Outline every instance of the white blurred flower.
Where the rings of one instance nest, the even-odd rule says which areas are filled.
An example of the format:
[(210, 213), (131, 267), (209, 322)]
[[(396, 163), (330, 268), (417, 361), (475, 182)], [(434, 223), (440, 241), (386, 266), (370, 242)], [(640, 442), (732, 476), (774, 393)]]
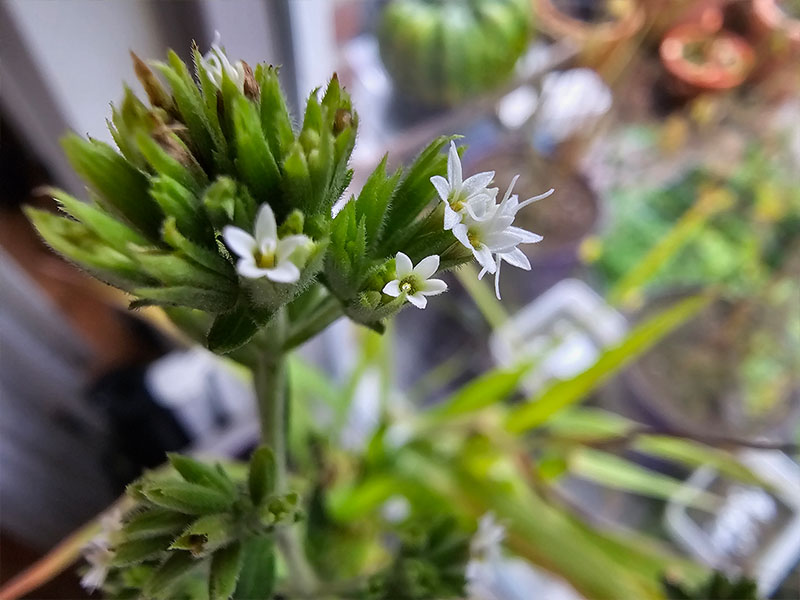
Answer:
[(259, 210), (256, 220), (254, 236), (235, 226), (227, 226), (223, 228), (223, 238), (226, 244), (240, 259), (237, 264), (236, 270), (241, 276), (254, 279), (264, 277), (272, 281), (282, 283), (294, 283), (300, 279), (300, 267), (304, 264), (311, 241), (306, 235), (290, 235), (279, 239), (274, 213), (268, 203), (264, 203)]
[(402, 252), (398, 252), (395, 259), (396, 278), (385, 285), (382, 292), (390, 296), (397, 297), (404, 293), (407, 300), (418, 308), (423, 309), (427, 304), (427, 296), (441, 294), (448, 288), (443, 280), (429, 278), (439, 269), (440, 257), (436, 255), (429, 256), (423, 259), (414, 267), (410, 258)]
[(451, 142), (447, 166), (448, 177), (436, 176), (431, 177), (431, 181), (445, 205), (444, 230), (450, 230), (463, 220), (464, 215), (473, 215), (473, 218), (480, 217), (493, 206), (498, 191), (497, 188), (487, 188), (494, 176), (493, 171), (476, 174), (462, 181), (463, 174), (461, 162), (454, 142)]
[(385, 501), (381, 508), (381, 514), (384, 519), (391, 523), (399, 523), (405, 520), (409, 515), (411, 511), (411, 506), (407, 498), (401, 495), (393, 495)]
[(215, 36), (210, 50), (201, 58), (201, 63), (213, 83), (219, 88), (221, 88), (223, 79), (223, 72), (234, 82), (240, 91), (243, 90), (245, 78), (245, 69), (241, 61), (231, 64), (224, 51), (220, 46), (221, 38), (219, 31), (215, 31)]
[(89, 568), (82, 577), (80, 582), (82, 587), (88, 591), (92, 592), (101, 587), (105, 581), (114, 556), (113, 546), (117, 541), (116, 537), (122, 526), (122, 514), (120, 510), (116, 509), (101, 517), (101, 530), (82, 550), (84, 559), (89, 563)]

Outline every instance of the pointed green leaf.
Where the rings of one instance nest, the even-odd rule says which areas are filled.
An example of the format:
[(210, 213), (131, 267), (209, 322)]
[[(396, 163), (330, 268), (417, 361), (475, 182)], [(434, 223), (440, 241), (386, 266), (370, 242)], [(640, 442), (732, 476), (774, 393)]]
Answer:
[(163, 238), (165, 242), (185, 256), (200, 265), (234, 282), (237, 277), (233, 265), (222, 257), (216, 252), (195, 243), (182, 235), (178, 230), (175, 218), (170, 216), (165, 220), (163, 228)]
[(214, 352), (220, 354), (226, 354), (239, 348), (250, 341), (258, 330), (258, 326), (245, 308), (240, 306), (231, 311), (218, 315), (208, 333), (207, 340), (207, 347)]
[(219, 464), (208, 464), (182, 454), (168, 453), (168, 459), (170, 463), (185, 481), (203, 486), (220, 492), (232, 500), (236, 494), (236, 486)]
[(275, 487), (276, 475), (276, 466), (274, 454), (268, 446), (262, 445), (257, 448), (252, 454), (250, 460), (248, 485), (252, 502), (257, 506), (268, 496), (273, 493)]
[(58, 201), (64, 211), (84, 224), (108, 245), (117, 249), (124, 254), (128, 243), (145, 246), (149, 243), (144, 237), (123, 223), (114, 218), (96, 206), (77, 199), (59, 189), (52, 189), (48, 192)]
[(269, 202), (278, 213), (281, 207), (275, 205), (280, 175), (277, 164), (270, 150), (261, 128), (260, 118), (254, 105), (244, 97), (237, 97), (233, 105), (233, 119), (236, 149), (236, 167), (239, 174), (248, 187), (257, 203)]
[(62, 145), (73, 167), (99, 194), (104, 207), (121, 217), (140, 232), (151, 239), (157, 239), (162, 216), (161, 211), (149, 195), (147, 177), (126, 161), (124, 157), (117, 153), (108, 145), (95, 140), (86, 141), (74, 134), (69, 134), (62, 141)]
[(228, 310), (236, 303), (236, 296), (230, 292), (210, 289), (204, 289), (188, 286), (174, 286), (170, 287), (137, 287), (131, 292), (138, 297), (135, 305), (144, 306), (151, 305), (182, 306), (212, 313), (220, 313)]
[(273, 542), (270, 537), (263, 536), (250, 539), (244, 543), (242, 548), (243, 556), (241, 569), (234, 596), (234, 600), (250, 600), (272, 597), (275, 580), (275, 559)]
[(285, 99), (280, 86), (276, 67), (259, 65), (256, 70), (255, 75), (261, 89), (260, 106), (260, 114), (262, 130), (268, 142), (273, 155), (279, 162), (288, 152), (294, 140), (294, 133)]
[(153, 508), (132, 515), (126, 518), (122, 531), (125, 539), (130, 541), (158, 537), (173, 537), (184, 530), (190, 524), (187, 516), (177, 512), (161, 509)]
[(189, 552), (181, 551), (171, 551), (167, 559), (151, 576), (145, 585), (142, 591), (145, 597), (157, 600), (169, 600), (173, 599), (172, 589), (201, 565), (204, 561), (196, 559)]
[(118, 545), (115, 549), (112, 564), (118, 567), (128, 566), (141, 563), (148, 560), (152, 560), (157, 558), (166, 552), (171, 542), (171, 536), (162, 536), (150, 537), (126, 541)]
[(235, 543), (213, 554), (209, 576), (209, 600), (228, 600), (235, 592), (243, 560), (243, 553), (241, 544)]
[(230, 544), (236, 538), (237, 525), (232, 515), (227, 513), (204, 515), (187, 527), (173, 542), (169, 549), (188, 550), (196, 557), (206, 556)]
[(151, 502), (161, 507), (178, 511), (188, 514), (200, 515), (225, 511), (232, 505), (233, 499), (229, 496), (216, 490), (197, 484), (175, 481), (146, 484), (142, 491), (146, 498)]

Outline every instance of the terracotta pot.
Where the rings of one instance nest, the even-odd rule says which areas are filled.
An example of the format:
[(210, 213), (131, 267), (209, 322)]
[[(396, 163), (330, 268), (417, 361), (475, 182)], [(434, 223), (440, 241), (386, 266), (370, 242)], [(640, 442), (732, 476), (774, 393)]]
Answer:
[[(755, 56), (751, 46), (744, 38), (725, 30), (709, 31), (708, 27), (699, 22), (679, 25), (668, 32), (660, 46), (660, 56), (663, 64), (673, 79), (673, 92), (683, 96), (692, 96), (704, 91), (721, 91), (735, 88), (744, 82), (754, 66)], [(690, 57), (693, 51), (697, 55), (695, 60)]]
[(638, 34), (645, 22), (645, 12), (639, 1), (632, 1), (630, 9), (621, 17), (615, 20), (600, 22), (593, 22), (582, 20), (559, 9), (555, 0), (532, 0), (539, 26), (549, 35), (557, 39), (565, 38), (575, 43), (579, 50), (578, 61), (581, 65), (595, 68), (602, 74), (609, 62), (613, 62), (617, 54), (624, 54), (625, 43)]

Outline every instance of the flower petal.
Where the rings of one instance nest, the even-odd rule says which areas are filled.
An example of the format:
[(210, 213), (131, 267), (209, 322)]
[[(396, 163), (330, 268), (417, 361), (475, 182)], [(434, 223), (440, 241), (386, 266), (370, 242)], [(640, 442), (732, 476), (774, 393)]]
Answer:
[(222, 235), (226, 245), (232, 252), (241, 257), (253, 256), (254, 251), (257, 247), (256, 240), (249, 234), (243, 230), (234, 226), (228, 225), (223, 228)]
[(432, 276), (438, 269), (440, 262), (440, 257), (437, 255), (432, 255), (423, 259), (414, 267), (412, 272), (420, 279), (426, 280)]
[(522, 238), (508, 228), (500, 231), (495, 231), (488, 234), (485, 239), (486, 245), (490, 248), (492, 252), (503, 253), (510, 251), (518, 244), (522, 242)]
[(395, 259), (395, 263), (397, 279), (401, 279), (412, 273), (413, 268), (413, 264), (410, 258), (402, 252), (397, 252)]
[(528, 258), (519, 248), (515, 248), (513, 251), (501, 254), (500, 258), (515, 267), (527, 270), (531, 270), (531, 265)]
[(489, 171), (476, 174), (471, 176), (464, 181), (462, 185), (462, 190), (465, 195), (469, 196), (486, 188), (491, 182), (494, 177), (495, 173), (494, 171)]
[(236, 268), (238, 274), (243, 277), (251, 279), (256, 279), (268, 276), (268, 270), (257, 266), (252, 258), (245, 257), (238, 261)]
[(473, 249), (473, 253), (476, 259), (488, 273), (495, 273), (496, 269), (496, 264), (491, 251), (485, 244), (480, 244), (477, 248)]
[(555, 192), (554, 188), (551, 189), (544, 193), (527, 199), (519, 204), (519, 209), (523, 208), (528, 205), (543, 199), (547, 198)]
[(459, 223), (459, 224), (453, 227), (452, 231), (455, 237), (467, 248), (474, 251), (474, 249), (468, 237), (468, 232), (467, 227), (463, 223)]
[(440, 294), (446, 291), (448, 287), (446, 283), (442, 280), (436, 279), (428, 279), (420, 285), (420, 293), (426, 296)]
[(511, 182), (505, 194), (501, 203), (505, 203), (511, 196), (511, 194), (516, 183), (520, 176), (519, 173), (513, 177)]
[(446, 202), (448, 199), (450, 191), (450, 186), (447, 180), (443, 177), (438, 175), (430, 178), (430, 180), (442, 200)]
[(278, 240), (276, 252), (278, 262), (282, 262), (286, 258), (290, 257), (296, 249), (305, 245), (312, 241), (305, 235), (298, 234), (284, 237)]
[(494, 284), (496, 297), (499, 301), (501, 298), (499, 283), (500, 279), (500, 269), (503, 261), (503, 257), (499, 257), (497, 264), (497, 269), (495, 275), (495, 279)]
[(536, 243), (542, 241), (543, 237), (540, 235), (523, 229), (518, 227), (512, 226), (506, 227), (506, 232), (516, 235), (521, 239), (520, 243)]
[(447, 170), (448, 176), (448, 180), (452, 189), (460, 190), (462, 183), (462, 167), (455, 143), (451, 140), (450, 150), (448, 156)]
[(427, 304), (427, 299), (420, 292), (414, 293), (416, 294), (406, 296), (407, 300), (415, 306), (420, 309), (424, 309)]
[(449, 204), (445, 203), (445, 209), (443, 228), (445, 231), (450, 230), (460, 223), (462, 219), (462, 215), (452, 209)]
[(275, 267), (267, 270), (267, 277), (272, 281), (282, 283), (293, 283), (298, 281), (300, 277), (300, 270), (295, 264), (288, 260), (286, 260)]
[(277, 226), (274, 213), (272, 209), (268, 203), (264, 203), (260, 208), (256, 219), (255, 228), (255, 238), (260, 244), (265, 240), (272, 239), (277, 240)]
[(383, 293), (393, 297), (398, 297), (401, 293), (399, 286), (399, 280), (396, 279), (389, 282), (385, 285), (383, 289)]

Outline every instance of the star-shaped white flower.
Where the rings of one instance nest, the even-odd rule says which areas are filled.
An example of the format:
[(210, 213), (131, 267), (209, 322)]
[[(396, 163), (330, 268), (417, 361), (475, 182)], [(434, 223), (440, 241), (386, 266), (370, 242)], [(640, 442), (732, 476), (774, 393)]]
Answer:
[(264, 203), (259, 210), (256, 220), (254, 236), (235, 226), (226, 226), (223, 230), (223, 238), (229, 249), (239, 257), (236, 269), (240, 276), (253, 279), (265, 277), (272, 281), (280, 283), (296, 283), (300, 277), (300, 270), (306, 259), (311, 240), (306, 235), (290, 235), (279, 239), (274, 213), (269, 204)]
[(201, 58), (201, 63), (213, 83), (219, 88), (221, 88), (223, 79), (223, 71), (234, 82), (240, 91), (243, 90), (245, 78), (245, 70), (241, 60), (232, 65), (220, 45), (221, 41), (221, 37), (219, 31), (215, 31), (215, 36), (210, 50)]
[(451, 142), (447, 166), (447, 179), (441, 176), (432, 176), (431, 181), (445, 205), (444, 230), (450, 230), (463, 220), (464, 215), (470, 215), (474, 218), (480, 218), (493, 206), (498, 191), (497, 188), (487, 188), (494, 176), (493, 171), (476, 174), (463, 181), (462, 165), (454, 142)]
[(427, 304), (426, 296), (437, 295), (446, 291), (447, 285), (443, 280), (429, 278), (438, 270), (440, 259), (438, 255), (429, 256), (421, 260), (415, 267), (409, 257), (402, 252), (398, 252), (395, 259), (396, 278), (385, 285), (382, 292), (394, 298), (404, 294), (407, 300), (418, 308), (423, 309)]
[(501, 202), (495, 205), (481, 218), (470, 217), (453, 228), (454, 235), (463, 245), (471, 250), (482, 267), (479, 280), (487, 273), (495, 274), (495, 290), (497, 298), (500, 299), (499, 278), (500, 265), (503, 261), (525, 270), (530, 270), (531, 266), (527, 257), (517, 246), (523, 243), (535, 243), (543, 240), (542, 236), (515, 226), (513, 222), (519, 210), (538, 200), (548, 197), (553, 193), (552, 189), (545, 193), (520, 202), (516, 194), (512, 194), (513, 188), (520, 175), (516, 175), (512, 180)]

